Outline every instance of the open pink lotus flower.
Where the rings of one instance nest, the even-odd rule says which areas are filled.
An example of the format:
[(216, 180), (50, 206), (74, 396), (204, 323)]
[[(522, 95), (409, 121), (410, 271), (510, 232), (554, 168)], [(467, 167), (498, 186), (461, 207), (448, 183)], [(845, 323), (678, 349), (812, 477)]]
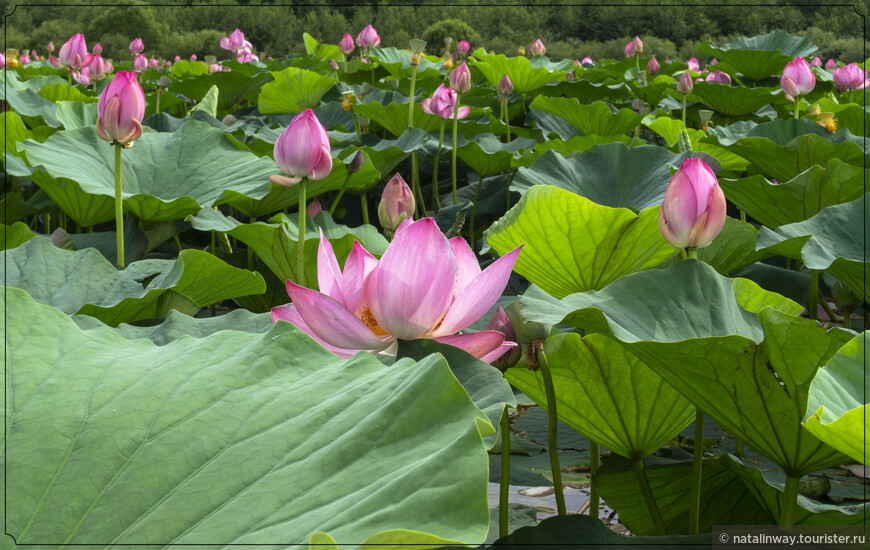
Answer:
[(395, 237), (380, 260), (376, 259), (357, 242), (348, 257), (342, 273), (329, 241), (321, 235), (318, 256), (318, 281), (320, 292), (308, 289), (287, 280), (286, 286), (293, 303), (272, 308), (272, 321), (284, 320), (292, 323), (339, 356), (348, 357), (361, 350), (379, 352), (387, 350), (399, 339), (409, 340), (427, 338), (458, 347), (490, 363), (518, 344), (505, 341), (504, 333), (494, 330), (457, 334), (487, 313), (503, 292), (520, 250), (511, 251), (482, 271), (468, 244), (460, 236), (447, 240), (432, 217), (413, 222), (409, 219), (399, 227)]

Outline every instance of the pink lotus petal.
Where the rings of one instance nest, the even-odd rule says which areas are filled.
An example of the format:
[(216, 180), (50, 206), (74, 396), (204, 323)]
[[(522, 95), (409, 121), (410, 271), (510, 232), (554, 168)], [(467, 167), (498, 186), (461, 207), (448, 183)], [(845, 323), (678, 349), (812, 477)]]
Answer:
[[(340, 268), (329, 240), (323, 234), (322, 228), (320, 231), (320, 241), (318, 246), (317, 267), (317, 271), (318, 283), (320, 292), (334, 299), (348, 307), (341, 290), (342, 274)], [(349, 308), (352, 312), (354, 308)]]
[(462, 119), (466, 118), (470, 112), (471, 108), (468, 106), (460, 106), (458, 110), (457, 119), (461, 120)]
[(425, 218), (412, 224), (397, 234), (366, 283), (365, 291), (372, 314), (382, 328), (401, 339), (416, 339), (430, 332), (444, 316), (452, 300), (456, 274), (456, 266), (451, 246), (432, 218)]
[(458, 236), (450, 239), (449, 241), (455, 256), (457, 267), (457, 272), (456, 285), (454, 291), (454, 295), (458, 294), (475, 278), (481, 273), (481, 270), (477, 258), (463, 237)]
[(452, 334), (467, 327), (478, 320), (491, 309), (503, 292), (507, 283), (521, 249), (520, 247), (501, 257), (483, 271), (460, 292), (456, 293), (454, 301), (439, 327), (435, 332), (436, 336)]
[(345, 263), (342, 281), (342, 293), (346, 307), (350, 310), (357, 313), (367, 305), (367, 301), (361, 299), (366, 280), (377, 265), (378, 260), (363, 247), (359, 242), (355, 241), (352, 249)]
[(311, 170), (308, 177), (315, 180), (319, 180), (325, 178), (331, 172), (333, 163), (330, 151), (329, 142), (327, 137), (326, 142), (326, 145), (321, 147), (321, 155), (319, 160)]
[(293, 303), (272, 308), (271, 312), (273, 323), (277, 323), (280, 320), (286, 321), (294, 325), (316, 341), (322, 346), (331, 352), (343, 358), (347, 358), (352, 356), (362, 350), (347, 350), (333, 346), (324, 341), (317, 336), (304, 321)]
[(293, 177), (278, 175), (272, 175), (268, 178), (270, 182), (280, 186), (289, 187), (301, 181), (302, 177)]
[(387, 347), (390, 342), (385, 342), (376, 336), (368, 326), (339, 302), (319, 292), (297, 285), (291, 281), (286, 281), (287, 291), (305, 323), (310, 327), (311, 331), (324, 341), (334, 346), (344, 349), (359, 349), (379, 351)]
[(479, 359), (485, 362), (491, 363), (501, 357), (505, 354), (513, 349), (518, 348), (518, 343), (510, 341), (505, 341), (497, 348), (488, 353)]
[(478, 358), (482, 358), (499, 348), (504, 341), (504, 334), (497, 331), (481, 331), (475, 333), (450, 335), (434, 338), (435, 341), (460, 348)]

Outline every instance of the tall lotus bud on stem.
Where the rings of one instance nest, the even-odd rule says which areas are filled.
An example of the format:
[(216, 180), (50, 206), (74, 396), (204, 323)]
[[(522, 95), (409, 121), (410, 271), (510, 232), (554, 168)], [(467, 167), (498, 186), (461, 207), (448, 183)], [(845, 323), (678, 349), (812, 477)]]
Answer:
[(825, 69), (830, 70), (834, 69), (837, 67), (837, 63), (835, 59), (834, 60), (833, 58), (828, 60), (825, 64)]
[(356, 37), (356, 42), (359, 47), (366, 49), (380, 45), (380, 38), (376, 30), (371, 25), (367, 25)]
[(92, 51), (92, 52), (96, 57), (96, 55), (100, 55), (102, 52), (103, 47), (102, 49), (101, 43), (97, 43), (93, 46)]
[(456, 50), (459, 55), (464, 57), (467, 56), (470, 50), (470, 45), (466, 40), (460, 40), (457, 45)]
[[(500, 305), (488, 324), (485, 330), (494, 330), (504, 334), (506, 343), (510, 342), (517, 343), (518, 339), (517, 334), (512, 325), (504, 309)], [(514, 346), (509, 349), (491, 364), (503, 372), (517, 363), (522, 355), (522, 351), (520, 346)]]
[(822, 66), (822, 62), (820, 58), (818, 56), (814, 57), (811, 63), (811, 67), (820, 67)]
[(679, 169), (670, 180), (659, 214), (659, 226), (665, 240), (673, 246), (682, 249), (688, 248), (691, 258), (693, 249), (707, 247), (723, 228), (726, 216), (726, 200), (715, 175), (710, 167), (699, 158), (691, 158), (683, 161)]
[(393, 177), (386, 186), (383, 192), (381, 201), (378, 208), (378, 216), (381, 226), (391, 232), (395, 232), (399, 225), (406, 219), (413, 216), (415, 208), (415, 200), (414, 195), (410, 188), (398, 172)]
[(642, 52), (643, 48), (643, 44), (640, 38), (636, 35), (632, 41), (632, 46), (633, 52), (634, 54), (638, 54)]
[(305, 286), (304, 258), (306, 187), (306, 179), (319, 180), (328, 176), (332, 168), (331, 151), (328, 134), (311, 109), (307, 109), (295, 117), (276, 141), (274, 149), (275, 162), (287, 176), (273, 175), (269, 177), (270, 182), (284, 186), (290, 186), (300, 182), (298, 202), (299, 211), (296, 279), (301, 286)]
[(804, 95), (812, 91), (815, 85), (815, 76), (808, 62), (803, 57), (798, 57), (787, 63), (784, 69), (780, 82), (787, 99), (795, 103), (795, 114), (794, 118), (799, 118), (799, 96)]
[(146, 57), (142, 54), (137, 54), (134, 61), (133, 66), (135, 72), (140, 73), (148, 69), (148, 61)]
[(540, 39), (536, 39), (533, 43), (530, 44), (528, 50), (531, 56), (537, 57), (542, 56), (546, 54), (546, 49), (543, 43)]
[(352, 160), (348, 165), (347, 169), (349, 173), (353, 173), (358, 172), (361, 168), (364, 162), (364, 157), (362, 151), (357, 151)]
[(694, 71), (698, 72), (699, 70), (699, 63), (697, 59), (695, 58), (689, 58), (691, 59), (687, 60), (688, 69)]
[(99, 81), (105, 78), (111, 72), (111, 66), (98, 54), (96, 54), (94, 60), (86, 69), (88, 70), (89, 78), (93, 81)]
[(53, 53), (55, 49), (55, 46), (52, 41), (48, 41), (50, 42), (46, 45), (46, 49), (49, 54)]
[(635, 52), (634, 51), (633, 41), (629, 41), (625, 46), (624, 49), (624, 55), (627, 59), (628, 58), (633, 56)]
[(339, 68), (337, 61), (334, 59), (330, 59), (329, 63), (330, 69), (334, 72), (338, 72)]
[(355, 49), (354, 42), (352, 35), (346, 32), (338, 45), (339, 49), (345, 56), (349, 56)]
[(458, 93), (465, 93), (471, 90), (471, 78), (470, 71), (464, 60), (452, 71), (449, 77), (450, 87)]
[(131, 53), (134, 57), (135, 55), (140, 54), (144, 51), (144, 45), (142, 39), (138, 37), (132, 41), (129, 46)]
[(507, 74), (504, 74), (501, 79), (498, 86), (498, 94), (503, 97), (509, 96), (513, 91), (513, 86), (511, 81)]
[(648, 62), (647, 67), (647, 71), (650, 76), (654, 76), (660, 72), (660, 66), (655, 57), (656, 56), (652, 56)]
[(677, 84), (677, 90), (682, 93), (687, 94), (691, 93), (693, 89), (693, 81), (689, 72), (685, 72), (680, 78)]
[(83, 35), (79, 33), (70, 38), (60, 49), (58, 59), (52, 56), (50, 59), (51, 64), (57, 67), (63, 67), (69, 71), (79, 71), (90, 64), (93, 60), (93, 54), (88, 54), (86, 43)]

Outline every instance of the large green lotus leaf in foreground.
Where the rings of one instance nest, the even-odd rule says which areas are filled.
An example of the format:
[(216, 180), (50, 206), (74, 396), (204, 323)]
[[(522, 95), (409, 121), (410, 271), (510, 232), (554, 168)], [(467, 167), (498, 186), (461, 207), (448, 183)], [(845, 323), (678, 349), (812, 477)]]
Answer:
[[(410, 79), (414, 71), (411, 62), (412, 57), (410, 51), (405, 49), (399, 49), (392, 47), (375, 47), (370, 50), (369, 55), (370, 59), (376, 60), (379, 67), (383, 67), (394, 77), (401, 80)], [(433, 62), (426, 58), (426, 56), (422, 56), (416, 71), (416, 79), (433, 78), (439, 78), (443, 77), (443, 61)]]
[(555, 297), (563, 297), (576, 292), (601, 288), (626, 274), (652, 267), (678, 252), (662, 238), (658, 225), (658, 207), (645, 209), (638, 215), (627, 209), (602, 206), (569, 191), (546, 185), (533, 186), (509, 212), (485, 232), (485, 238), (490, 247), (502, 255), (518, 247), (524, 246), (513, 269)]
[[(393, 102), (388, 105), (384, 105), (377, 101), (366, 102), (354, 106), (354, 113), (370, 118), (382, 126), (394, 136), (398, 137), (408, 129), (408, 121), (409, 107), (408, 103)], [(428, 133), (439, 129), (442, 119), (437, 116), (423, 113), (421, 105), (418, 100), (414, 105), (414, 127), (422, 129)]]
[(554, 81), (563, 80), (565, 76), (573, 67), (573, 60), (565, 59), (557, 63), (550, 62), (547, 58), (541, 56), (531, 59), (521, 56), (507, 58), (504, 54), (485, 54), (481, 49), (474, 53), (474, 59), (469, 62), (470, 67), (481, 72), (491, 86), (497, 87), (503, 75), (507, 74), (516, 92), (523, 94), (536, 90)]
[[(281, 172), (274, 161), (266, 157), (258, 157), (251, 152), (238, 150), (226, 137), (225, 133), (200, 121), (190, 120), (173, 133), (147, 131), (129, 150), (123, 151), (122, 158), (124, 204), (137, 218), (152, 221), (164, 221), (178, 219), (221, 201), (228, 189), (255, 198), (262, 198), (269, 190), (269, 175)], [(32, 165), (42, 165), (53, 178), (68, 178), (77, 182), (85, 193), (114, 197), (114, 147), (98, 137), (93, 127), (57, 132), (42, 144), (31, 141), (25, 142), (24, 147)]]
[[(730, 454), (723, 454), (715, 459), (705, 459), (702, 468), (700, 523), (700, 531), (710, 531), (717, 525), (775, 525), (778, 521), (783, 493), (782, 488), (767, 481), (760, 470), (743, 464)], [(689, 532), (689, 513), (692, 461), (649, 457), (644, 462), (644, 470), (668, 533), (685, 534)], [(620, 521), (635, 534), (652, 534), (655, 530), (644, 501), (637, 497), (640, 491), (632, 462), (616, 455), (605, 460), (598, 474), (599, 491), (608, 504), (619, 513)], [(840, 506), (820, 504), (800, 495), (794, 517), (796, 525), (859, 525), (865, 519), (864, 505)]]
[(534, 140), (516, 136), (511, 142), (503, 143), (491, 133), (486, 133), (466, 141), (465, 145), (457, 146), (457, 156), (481, 176), (493, 175), (508, 170), (511, 166), (511, 162), (518, 151), (531, 149), (538, 143)]
[(736, 204), (754, 219), (771, 228), (803, 221), (817, 214), (825, 207), (855, 200), (865, 192), (864, 182), (869, 174), (862, 167), (846, 164), (838, 159), (831, 159), (825, 167), (814, 165), (788, 182), (777, 184), (767, 181), (763, 176), (757, 175), (735, 180), (721, 179), (720, 184), (728, 200)]
[(35, 238), (15, 248), (2, 252), (4, 281), (7, 286), (24, 289), (37, 301), (54, 306), (67, 314), (89, 315), (113, 326), (123, 322), (130, 323), (138, 320), (164, 317), (173, 306), (196, 312), (201, 308), (226, 299), (265, 292), (265, 281), (258, 273), (235, 268), (206, 252), (190, 249), (182, 251), (175, 260), (148, 259), (132, 263), (120, 272), (94, 248), (71, 252), (56, 247), (47, 238)]
[(614, 337), (716, 422), (782, 468), (788, 474), (797, 476), (842, 463), (846, 457), (817, 439), (800, 425), (806, 411), (808, 387), (816, 371), (851, 337), (846, 330), (827, 331), (814, 321), (796, 317), (803, 307), (777, 294), (762, 289), (749, 280), (725, 278), (701, 261), (681, 261), (669, 268), (627, 275), (602, 290), (574, 294), (559, 301), (533, 286), (520, 300), (524, 318), (549, 324), (567, 324)]
[(299, 113), (308, 108), (314, 108), (319, 104), (321, 99), (338, 81), (330, 76), (321, 75), (315, 72), (293, 67), (288, 67), (280, 71), (270, 73), (275, 80), (266, 83), (261, 87), (257, 105), (259, 111), (264, 114), (283, 113)]
[(615, 208), (631, 208), (638, 211), (661, 204), (671, 176), (668, 164), (679, 166), (682, 157), (661, 147), (653, 146), (627, 147), (623, 142), (591, 146), (581, 153), (566, 159), (554, 151), (542, 154), (530, 167), (519, 169), (512, 182), (512, 189), (524, 193), (535, 185), (550, 185), (564, 189), (585, 197), (598, 204)]
[(347, 360), (338, 359), (288, 323), (278, 323), (265, 335), (226, 330), (203, 339), (184, 338), (160, 347), (146, 340), (126, 340), (108, 328), (82, 331), (60, 311), (38, 304), (20, 290), (8, 288), (3, 309), (16, 321), (5, 326), (7, 390), (5, 463), (7, 531), (21, 544), (276, 544), (305, 543), (311, 534), (324, 530), (342, 544), (358, 544), (375, 533), (391, 529), (418, 530), (452, 540), (478, 544), (485, 539), (489, 523), (486, 490), (488, 464), (480, 429), (493, 430), (438, 354), (417, 363), (407, 359), (387, 367), (365, 352)]
[(781, 226), (774, 231), (765, 227), (760, 230), (757, 242), (757, 249), (764, 257), (778, 255), (802, 261), (807, 268), (828, 271), (865, 300), (870, 296), (870, 287), (867, 283), (867, 244), (870, 239), (870, 226), (865, 222), (868, 218), (868, 194), (850, 202), (826, 207), (815, 215), (804, 221)]
[(623, 134), (633, 129), (640, 124), (643, 116), (629, 109), (622, 108), (614, 112), (608, 104), (602, 101), (596, 101), (588, 105), (582, 104), (575, 98), (562, 98), (542, 96), (537, 96), (528, 107), (559, 116), (581, 131), (584, 135), (598, 135), (602, 136)]
[(834, 355), (824, 367), (819, 369), (810, 387), (805, 425), (808, 430), (821, 440), (846, 454), (855, 460), (868, 466), (868, 451), (867, 442), (870, 436), (866, 422), (868, 396), (870, 396), (870, 384), (868, 384), (868, 366), (866, 352), (869, 333), (865, 331), (850, 341)]
[[(691, 423), (695, 414), (695, 407), (678, 392), (617, 342), (601, 334), (590, 334), (583, 338), (574, 332), (554, 336), (545, 340), (545, 349), (552, 375), (559, 418), (571, 427), (610, 450), (629, 458), (647, 456), (668, 442)], [(547, 402), (540, 373), (526, 368), (513, 368), (506, 371), (505, 376), (510, 383), (546, 409)]]
[(749, 79), (756, 82), (773, 75), (780, 74), (785, 65), (795, 57), (808, 55), (819, 49), (805, 37), (792, 36), (785, 31), (778, 29), (770, 33), (749, 38), (745, 37), (740, 37), (720, 47), (711, 42), (699, 44), (698, 50), (733, 66)]

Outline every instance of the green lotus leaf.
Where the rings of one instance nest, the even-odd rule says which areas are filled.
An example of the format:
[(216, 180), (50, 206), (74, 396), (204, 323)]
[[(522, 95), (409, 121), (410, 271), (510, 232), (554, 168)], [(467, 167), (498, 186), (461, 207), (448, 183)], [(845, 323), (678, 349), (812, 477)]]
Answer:
[(493, 175), (508, 170), (511, 166), (511, 162), (517, 152), (521, 150), (529, 150), (538, 143), (531, 139), (518, 137), (507, 143), (503, 143), (493, 135), (488, 133), (477, 136), (462, 146), (458, 146), (457, 153), (459, 158), (481, 176)]
[[(403, 160), (429, 140), (430, 136), (424, 131), (418, 128), (411, 128), (406, 130), (395, 140), (381, 139), (370, 134), (363, 139), (364, 146), (360, 148), (371, 158), (375, 168), (383, 177), (391, 177), (391, 171)], [(449, 140), (445, 135), (445, 144)]]
[(522, 245), (523, 248), (513, 269), (557, 298), (576, 292), (601, 288), (627, 274), (652, 267), (678, 252), (662, 238), (658, 225), (658, 207), (645, 209), (638, 215), (627, 209), (602, 206), (569, 191), (550, 186), (533, 186), (508, 213), (485, 232), (486, 241), (500, 256)]
[[(26, 156), (22, 145), (25, 140), (30, 139), (40, 142), (44, 142), (56, 130), (48, 126), (38, 126), (32, 129), (28, 129), (18, 114), (13, 111), (7, 111), (0, 114), (0, 136), (3, 140), (7, 151), (20, 158), (26, 161)], [(6, 163), (10, 162), (6, 159)]]
[(192, 76), (199, 76), (208, 74), (209, 70), (208, 65), (202, 61), (180, 60), (177, 62), (173, 63), (170, 69), (171, 75), (175, 77), (180, 77), (189, 74)]
[(91, 194), (83, 191), (80, 185), (74, 180), (63, 178), (53, 178), (45, 171), (41, 169), (35, 169), (29, 177), (35, 183), (80, 227), (90, 227), (114, 219), (114, 197), (106, 194)]
[(576, 98), (561, 98), (538, 96), (531, 103), (529, 108), (543, 111), (559, 116), (581, 131), (584, 135), (620, 135), (632, 130), (639, 125), (643, 117), (629, 109), (620, 109), (614, 112), (608, 104), (602, 101), (596, 101), (588, 105), (580, 103)]
[(486, 487), (487, 459), (479, 428), (486, 420), (438, 354), (416, 363), (408, 358), (387, 367), (365, 352), (347, 360), (338, 359), (288, 323), (278, 323), (263, 335), (225, 330), (202, 339), (182, 338), (160, 347), (145, 339), (127, 340), (108, 328), (82, 331), (60, 311), (36, 303), (22, 290), (7, 289), (3, 305), (18, 321), (7, 326), (4, 336), (10, 359), (6, 364), (9, 386), (4, 464), (7, 477), (7, 530), (19, 543), (117, 544), (274, 544), (301, 543), (317, 532), (328, 532), (341, 544), (358, 545), (371, 536), (399, 528), (478, 545), (485, 539), (489, 522)]
[[(286, 216), (279, 214), (271, 219), (271, 223), (258, 222), (249, 224), (243, 224), (212, 209), (204, 208), (195, 216), (191, 216), (189, 220), (194, 228), (201, 231), (217, 231), (225, 233), (244, 243), (254, 251), (281, 281), (291, 280), (297, 281), (297, 262), (298, 224), (295, 216)], [(329, 240), (338, 259), (343, 262), (357, 240), (369, 251), (379, 256), (386, 250), (387, 242), (374, 226), (366, 225), (353, 229), (334, 223), (328, 213), (319, 213), (315, 220), (308, 217), (305, 238), (305, 275), (309, 286), (316, 286), (317, 278), (317, 252), (320, 237), (319, 228), (323, 230), (325, 237)]]
[(38, 95), (51, 102), (56, 103), (63, 101), (73, 101), (87, 103), (96, 103), (99, 97), (82, 93), (75, 85), (71, 90), (66, 82), (60, 82), (58, 83), (45, 85), (39, 90)]
[(191, 112), (203, 111), (213, 117), (217, 116), (219, 92), (217, 85), (213, 85), (205, 92), (198, 104), (191, 109)]
[(306, 70), (293, 67), (288, 67), (280, 71), (272, 72), (273, 81), (262, 84), (257, 104), (259, 111), (264, 114), (279, 113), (299, 113), (308, 108), (313, 108), (318, 105), (323, 95), (331, 89), (337, 82), (334, 78)]
[(595, 101), (602, 100), (620, 100), (628, 94), (629, 90), (625, 83), (610, 79), (605, 82), (596, 84), (584, 79), (560, 82), (554, 86), (547, 86), (539, 90), (539, 95), (554, 97), (564, 97), (575, 98), (579, 100), (581, 104), (589, 104)]
[[(392, 47), (375, 47), (370, 50), (369, 55), (370, 59), (376, 60), (379, 67), (383, 67), (395, 78), (402, 80), (410, 80), (413, 70), (411, 63), (411, 52), (407, 50), (402, 50)], [(420, 62), (417, 68), (417, 80), (429, 78), (438, 79), (443, 78), (443, 61), (433, 62), (426, 58), (426, 56), (421, 56)]]
[[(700, 531), (712, 531), (716, 525), (774, 525), (778, 522), (783, 494), (782, 487), (772, 484), (763, 477), (761, 470), (743, 464), (733, 456), (726, 453), (715, 459), (705, 459), (702, 467), (700, 523)], [(692, 461), (649, 457), (643, 461), (645, 473), (661, 513), (666, 532), (676, 534), (689, 533), (689, 514)], [(635, 534), (654, 534), (654, 527), (644, 501), (638, 498), (639, 489), (632, 462), (621, 457), (613, 456), (605, 460), (598, 473), (599, 490), (608, 505), (618, 512), (622, 523)], [(863, 506), (837, 506), (817, 503), (799, 494), (794, 516), (796, 525), (847, 525), (860, 524), (865, 516)]]
[(734, 144), (742, 138), (766, 138), (779, 146), (786, 146), (797, 137), (812, 134), (822, 137), (834, 143), (851, 142), (863, 147), (863, 140), (853, 135), (847, 130), (841, 130), (832, 134), (826, 129), (814, 121), (806, 118), (800, 119), (790, 118), (786, 119), (779, 119), (762, 124), (748, 123), (736, 123), (726, 127), (710, 129), (710, 137), (702, 141), (716, 143), (726, 146)]
[(543, 153), (529, 168), (519, 168), (512, 182), (512, 189), (524, 193), (537, 185), (551, 185), (583, 196), (600, 205), (616, 208), (631, 208), (638, 211), (661, 204), (671, 176), (668, 164), (678, 168), (682, 160), (681, 156), (656, 146), (640, 146), (630, 148), (620, 142), (593, 146), (581, 153), (566, 159), (554, 151)]
[(826, 207), (855, 200), (865, 192), (864, 183), (868, 176), (867, 171), (857, 166), (846, 164), (838, 159), (831, 159), (825, 167), (814, 165), (788, 182), (777, 184), (767, 181), (763, 176), (757, 175), (735, 180), (727, 179), (720, 180), (720, 184), (728, 200), (736, 204), (750, 216), (766, 226), (774, 229), (780, 226), (803, 221), (813, 217)]
[(756, 82), (760, 81), (772, 75), (780, 74), (785, 65), (795, 57), (806, 56), (819, 49), (805, 37), (792, 36), (785, 31), (778, 29), (770, 33), (749, 38), (745, 37), (740, 37), (720, 47), (716, 46), (712, 41), (700, 44), (698, 50), (733, 66), (748, 78)]
[(702, 103), (714, 110), (731, 117), (749, 114), (770, 103), (774, 97), (768, 88), (751, 88), (725, 85), (711, 82), (695, 82), (691, 95), (695, 103)]
[(513, 158), (511, 163), (513, 168), (528, 168), (546, 152), (551, 150), (566, 158), (574, 156), (596, 145), (602, 145), (617, 142), (621, 143), (630, 148), (647, 144), (643, 140), (625, 135), (609, 136), (581, 136), (577, 135), (565, 141), (558, 139), (551, 139), (535, 145), (533, 149), (521, 152), (519, 158)]
[(2, 226), (3, 240), (2, 250), (14, 248), (35, 237), (34, 233), (29, 228), (26, 223), (16, 222), (10, 226), (3, 224)]
[[(545, 342), (545, 349), (556, 392), (557, 411), (561, 420), (576, 430), (610, 450), (628, 458), (648, 456), (668, 442), (691, 423), (695, 414), (695, 407), (678, 392), (618, 343), (601, 334), (590, 334), (583, 338), (574, 332), (550, 337)], [(544, 408), (547, 403), (540, 372), (521, 368), (507, 370), (505, 376), (509, 382)]]
[(497, 87), (503, 75), (507, 74), (516, 92), (523, 94), (536, 90), (554, 81), (564, 80), (565, 75), (573, 69), (573, 60), (565, 59), (558, 63), (551, 63), (548, 59), (541, 57), (530, 60), (522, 56), (510, 57), (500, 54), (475, 54), (476, 59), (470, 60), (469, 65), (482, 73), (491, 86)]
[(65, 129), (74, 129), (89, 126), (95, 126), (98, 114), (96, 103), (86, 103), (74, 101), (62, 101), (58, 103), (56, 116)]
[(703, 262), (689, 260), (678, 263), (665, 270), (652, 270), (626, 276), (599, 291), (577, 293), (558, 300), (533, 287), (521, 298), (524, 318), (548, 324), (566, 324), (612, 336), (726, 430), (737, 436), (790, 474), (798, 476), (841, 463), (845, 456), (827, 446), (802, 428), (809, 385), (816, 370), (849, 339), (849, 333), (841, 330), (828, 332), (814, 321), (795, 317), (802, 307), (747, 280), (723, 278)]
[[(213, 317), (198, 318), (187, 315), (173, 309), (159, 325), (139, 326), (123, 323), (113, 327), (116, 333), (130, 340), (142, 338), (148, 339), (158, 346), (162, 346), (186, 336), (199, 339), (204, 338), (222, 330), (233, 330), (254, 333), (265, 333), (272, 327), (273, 322), (269, 313), (256, 314), (244, 309), (236, 309), (227, 313)], [(84, 331), (107, 326), (96, 318), (82, 315), (72, 315), (72, 320)]]
[[(236, 148), (226, 139), (225, 133), (202, 122), (191, 120), (182, 125), (175, 133), (145, 132), (132, 148), (122, 153), (124, 204), (137, 218), (150, 221), (164, 221), (178, 219), (219, 202), (229, 189), (255, 199), (264, 197), (269, 189), (269, 175), (281, 172), (273, 161)], [(53, 178), (68, 178), (77, 182), (83, 191), (83, 200), (89, 200), (87, 195), (100, 195), (114, 198), (114, 148), (98, 137), (94, 126), (58, 132), (41, 144), (29, 140), (23, 145), (33, 166), (42, 165)]]
[[(5, 225), (14, 223), (38, 213), (39, 210), (26, 203), (21, 194), (16, 192), (11, 191), (4, 194), (0, 198), (0, 222)], [(7, 167), (8, 169), (9, 160), (17, 157), (7, 157)]]
[[(401, 136), (408, 128), (408, 103), (401, 103), (393, 102), (386, 106), (376, 101), (354, 105), (355, 113), (369, 118), (381, 125), (394, 136)], [(415, 102), (414, 109), (414, 127), (423, 129), (427, 133), (438, 130), (442, 121), (440, 117), (423, 113), (419, 102)]]
[(328, 60), (333, 59), (341, 63), (345, 58), (344, 54), (342, 54), (338, 46), (333, 44), (321, 44), (309, 34), (306, 31), (303, 35), (303, 40), (306, 51), (307, 54), (322, 60)]
[(727, 216), (722, 230), (709, 246), (697, 250), (697, 258), (710, 265), (720, 274), (728, 275), (746, 266), (754, 264), (761, 256), (755, 249), (758, 231), (750, 224)]
[[(189, 249), (182, 251), (175, 260), (144, 260), (132, 263), (120, 272), (96, 250), (67, 251), (56, 247), (47, 238), (35, 238), (13, 249), (2, 252), (4, 261), (3, 272), (7, 286), (24, 289), (39, 302), (51, 305), (68, 314), (90, 315), (111, 326), (124, 322), (129, 323), (139, 320), (165, 317), (169, 309), (167, 302), (175, 295), (180, 295), (197, 309), (233, 297), (261, 293), (265, 290), (265, 283), (259, 274), (235, 268), (205, 252)], [(34, 269), (35, 264), (41, 266), (38, 271)]]
[(866, 301), (870, 295), (870, 288), (866, 281), (867, 259), (867, 244), (870, 239), (870, 227), (865, 222), (868, 215), (868, 196), (864, 195), (850, 202), (826, 207), (807, 220), (780, 226), (774, 231), (765, 227), (760, 230), (756, 248), (763, 256), (782, 255), (789, 258), (801, 260), (808, 269), (826, 270), (854, 291)]
[(866, 352), (868, 337), (866, 330), (844, 345), (828, 362), (824, 367), (820, 368), (810, 386), (807, 410), (808, 415), (804, 423), (808, 431), (829, 445), (837, 449), (857, 461), (868, 465), (868, 449), (867, 442), (870, 437), (866, 422), (867, 401), (870, 390), (868, 383)]
[[(266, 72), (261, 70), (252, 75), (235, 69), (231, 72), (221, 71), (179, 80), (172, 83), (169, 89), (171, 92), (193, 98), (204, 98), (215, 85), (219, 89), (219, 95), (215, 101), (217, 111), (224, 111), (230, 109), (242, 99), (250, 95), (254, 97), (255, 93), (276, 78), (273, 73)], [(285, 112), (300, 112), (304, 109), (298, 109)], [(161, 98), (161, 110), (165, 109), (164, 103)], [(217, 116), (213, 111), (211, 116)]]

